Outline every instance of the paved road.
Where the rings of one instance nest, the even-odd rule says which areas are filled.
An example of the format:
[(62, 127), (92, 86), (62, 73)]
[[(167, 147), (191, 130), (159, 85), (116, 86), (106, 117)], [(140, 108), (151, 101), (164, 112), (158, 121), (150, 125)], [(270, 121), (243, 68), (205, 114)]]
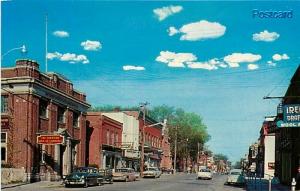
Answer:
[(217, 175), (211, 180), (196, 180), (196, 174), (178, 174), (176, 175), (164, 175), (158, 179), (142, 179), (138, 181), (134, 182), (115, 182), (112, 184), (106, 184), (102, 186), (98, 186), (85, 188), (65, 188), (58, 183), (37, 183), (25, 185), (19, 187), (11, 188), (6, 188), (5, 191), (33, 191), (37, 190), (50, 191), (83, 191), (81, 190), (90, 191), (127, 191), (125, 190), (132, 191), (239, 191), (244, 190), (243, 188), (224, 185), (225, 179), (226, 181), (226, 176)]

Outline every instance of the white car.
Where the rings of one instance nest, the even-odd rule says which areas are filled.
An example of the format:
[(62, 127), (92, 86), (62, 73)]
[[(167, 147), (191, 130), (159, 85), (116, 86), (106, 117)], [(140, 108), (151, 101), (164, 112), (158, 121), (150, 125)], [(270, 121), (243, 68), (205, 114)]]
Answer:
[(241, 169), (234, 169), (230, 171), (227, 178), (227, 184), (233, 184), (238, 185), (238, 184), (240, 185), (245, 183), (245, 179), (243, 173)]
[(143, 173), (143, 177), (147, 177), (158, 178), (161, 176), (162, 172), (156, 167), (150, 167), (146, 169)]
[(200, 179), (212, 179), (213, 175), (213, 174), (210, 169), (200, 169), (197, 174), (197, 178)]

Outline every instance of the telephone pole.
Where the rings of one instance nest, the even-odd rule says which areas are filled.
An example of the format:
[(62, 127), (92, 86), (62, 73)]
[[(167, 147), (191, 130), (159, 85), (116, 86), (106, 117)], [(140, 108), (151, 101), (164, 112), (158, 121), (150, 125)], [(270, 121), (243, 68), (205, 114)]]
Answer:
[(144, 152), (145, 136), (145, 131), (146, 121), (145, 117), (146, 111), (146, 107), (148, 104), (148, 102), (145, 102), (140, 104), (140, 109), (142, 113), (143, 111), (143, 122), (142, 133), (141, 148), (141, 153), (140, 168), (141, 177), (143, 176), (144, 166)]

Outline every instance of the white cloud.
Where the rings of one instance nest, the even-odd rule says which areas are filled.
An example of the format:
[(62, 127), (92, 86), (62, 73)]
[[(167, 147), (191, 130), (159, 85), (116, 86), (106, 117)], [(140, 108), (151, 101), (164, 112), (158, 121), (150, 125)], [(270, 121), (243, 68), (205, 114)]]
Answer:
[(269, 61), (266, 63), (270, 66), (276, 66), (277, 64), (271, 61)]
[(194, 54), (190, 53), (176, 53), (168, 51), (161, 51), (159, 56), (156, 59), (156, 61), (168, 64), (169, 67), (185, 67), (184, 63), (195, 61), (197, 60), (197, 58)]
[(191, 63), (186, 63), (188, 64), (187, 67), (194, 69), (202, 69), (211, 70), (215, 70), (219, 68), (215, 65), (208, 62), (189, 62)]
[(286, 54), (281, 54), (283, 55), (277, 54), (275, 54), (272, 56), (273, 60), (278, 61), (285, 60), (289, 59), (289, 56)]
[(255, 62), (261, 59), (262, 58), (261, 55), (257, 55), (250, 53), (234, 53), (230, 55), (224, 57), (224, 61), (231, 67), (239, 67), (239, 64), (242, 63), (246, 63)]
[(159, 8), (153, 10), (153, 12), (160, 22), (161, 21), (165, 19), (170, 16), (175, 14), (178, 13), (183, 10), (183, 7), (181, 6), (175, 6), (171, 5), (171, 6)]
[(61, 38), (69, 37), (69, 33), (65, 31), (55, 31), (54, 30), (53, 35)]
[(172, 26), (171, 28), (170, 26), (168, 30), (167, 30), (169, 34), (169, 36), (172, 36), (178, 33), (179, 32), (176, 28)]
[(248, 70), (255, 70), (259, 68), (260, 67), (256, 64), (248, 64), (248, 67), (247, 65)]
[(274, 32), (269, 32), (266, 30), (265, 30), (262, 32), (253, 34), (253, 40), (256, 41), (261, 41), (270, 42), (274, 41), (280, 37), (280, 35), (278, 33)]
[(184, 25), (178, 30), (174, 27), (170, 27), (168, 31), (170, 36), (171, 36), (177, 33), (181, 33), (181, 34), (180, 40), (197, 41), (198, 40), (211, 39), (220, 37), (224, 35), (226, 30), (226, 27), (216, 22), (211, 22), (204, 20), (202, 20), (198, 22), (191, 23)]
[(124, 67), (123, 65), (123, 70), (127, 71), (130, 70), (139, 70), (137, 71), (145, 70), (145, 68), (141, 66), (135, 66), (129, 65), (125, 65)]
[(62, 54), (58, 52), (53, 52), (55, 53), (47, 53), (47, 59), (52, 60), (56, 58), (60, 58), (62, 55)]
[(81, 46), (85, 49), (84, 50), (92, 51), (96, 51), (102, 48), (102, 44), (98, 41), (95, 41), (87, 40), (83, 42), (81, 42)]
[(47, 59), (51, 60), (55, 59), (59, 59), (58, 60), (67, 62), (72, 63), (80, 63), (80, 62), (84, 64), (88, 64), (89, 62), (89, 61), (86, 56), (81, 54), (82, 55), (77, 55), (73, 53), (68, 53), (62, 54), (58, 52), (53, 52), (55, 53), (47, 53)]

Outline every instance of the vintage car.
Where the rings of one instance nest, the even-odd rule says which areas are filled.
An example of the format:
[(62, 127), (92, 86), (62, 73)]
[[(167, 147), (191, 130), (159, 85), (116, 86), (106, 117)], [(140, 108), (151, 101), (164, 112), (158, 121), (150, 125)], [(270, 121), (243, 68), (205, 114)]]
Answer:
[(112, 184), (113, 182), (113, 174), (111, 169), (99, 169), (99, 173), (100, 177), (104, 180), (102, 181), (105, 182)]
[(200, 169), (197, 174), (197, 178), (200, 179), (212, 179), (213, 175), (212, 171), (209, 169)]
[(117, 168), (113, 174), (113, 181), (124, 181), (126, 182), (131, 181), (135, 181), (136, 179), (136, 178), (135, 174), (134, 169), (130, 168), (119, 168), (118, 170)]
[(229, 173), (227, 178), (227, 182), (226, 183), (228, 184), (241, 185), (245, 184), (245, 178), (241, 169), (232, 169)]
[(147, 177), (158, 178), (160, 177), (162, 173), (159, 169), (160, 168), (154, 167), (150, 167), (146, 169), (143, 173), (143, 177), (145, 178)]
[(102, 183), (103, 179), (100, 177), (97, 169), (92, 167), (78, 167), (80, 168), (76, 168), (71, 174), (67, 175), (65, 179), (64, 180), (65, 187), (68, 187), (72, 185), (79, 185), (85, 187), (87, 187), (91, 185), (99, 185)]
[(161, 169), (162, 173), (169, 174), (173, 174), (174, 172), (174, 170), (170, 168), (162, 167)]

